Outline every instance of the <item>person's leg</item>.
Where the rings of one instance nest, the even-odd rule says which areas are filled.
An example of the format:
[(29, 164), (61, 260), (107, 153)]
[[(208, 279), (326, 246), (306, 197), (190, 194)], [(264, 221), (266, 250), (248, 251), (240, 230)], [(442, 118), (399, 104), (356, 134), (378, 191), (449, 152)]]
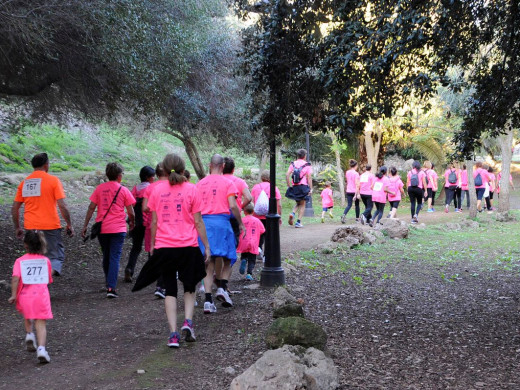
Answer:
[(355, 209), (356, 219), (359, 219), (360, 215), (360, 202), (358, 198), (356, 198), (354, 202)]
[(346, 193), (347, 203), (347, 205), (343, 213), (342, 219), (341, 220), (343, 224), (345, 219), (345, 218), (352, 206), (355, 193)]
[(171, 333), (176, 332), (177, 332), (177, 299), (176, 297), (167, 295), (165, 299), (165, 309), (168, 322), (170, 331)]
[(432, 198), (431, 196), (432, 200), (431, 205), (434, 210), (435, 201), (436, 193), (438, 191), (432, 191)]
[(451, 203), (453, 199), (454, 191), (453, 189), (449, 187), (445, 187), (445, 192), (446, 196), (445, 203), (445, 212), (448, 212), (449, 210), (449, 206)]
[(323, 209), (322, 207), (321, 222), (324, 223), (324, 220), (325, 214), (327, 210), (328, 209), (324, 207)]
[(415, 215), (418, 216), (422, 208), (423, 202), (423, 193), (424, 195), (423, 189), (419, 188), (417, 188), (416, 191), (416, 195), (417, 205)]
[(247, 255), (247, 273), (248, 275), (252, 275), (256, 262), (256, 255), (249, 253), (245, 255)]
[(490, 191), (490, 197), (489, 195), (490, 205), (490, 210), (493, 210), (493, 202), (494, 192)]
[(301, 220), (303, 217), (305, 209), (305, 200), (302, 200), (298, 202), (298, 218), (297, 222), (301, 222)]
[(477, 202), (476, 206), (478, 211), (480, 212), (482, 211), (481, 206), (482, 199), (485, 189), (483, 188), (479, 188), (475, 189), (477, 197)]
[(377, 219), (376, 223), (379, 223), (384, 214), (384, 211), (386, 203), (379, 203), (378, 208), (380, 210), (378, 219)]
[(464, 202), (464, 200), (466, 196), (466, 190), (461, 190), (461, 207)]
[(110, 235), (110, 257), (108, 271), (107, 279), (108, 287), (115, 290), (117, 285), (117, 280), (119, 269), (119, 265), (123, 246), (126, 233), (114, 233)]
[(368, 220), (372, 219), (372, 210), (374, 205), (372, 199), (371, 195), (368, 195), (367, 198), (367, 208), (365, 211), (367, 219)]
[(204, 279), (204, 286), (206, 298), (205, 301), (208, 302), (213, 302), (212, 297), (212, 290), (213, 280), (215, 268), (215, 259), (212, 258), (206, 265), (206, 276)]
[(489, 197), (485, 197), (485, 201), (487, 210), (489, 211), (491, 210), (491, 206), (490, 197), (488, 196)]
[(51, 262), (52, 269), (55, 275), (57, 274), (60, 275), (62, 271), (62, 267), (64, 262), (64, 248), (62, 240), (62, 229), (53, 229), (51, 230), (41, 230), (44, 234), (47, 244), (47, 250), (46, 255)]
[(46, 347), (47, 334), (46, 327), (46, 320), (41, 319), (37, 319), (34, 321), (34, 325), (36, 330), (36, 334), (38, 342), (38, 346), (41, 347)]
[(141, 225), (135, 227), (132, 232), (132, 246), (131, 250), (129, 254), (128, 262), (125, 268), (125, 281), (130, 282), (135, 270), (135, 268), (139, 255), (141, 252), (145, 234), (145, 227)]
[(462, 205), (462, 201), (461, 196), (462, 198), (462, 192), (460, 187), (457, 187), (455, 191), (455, 197), (456, 205), (455, 207), (459, 210), (461, 210)]
[(408, 193), (410, 201), (410, 205), (411, 209), (410, 208), (412, 218), (415, 216), (416, 202), (415, 194), (412, 187), (409, 187), (408, 189)]
[(99, 234), (98, 236), (98, 240), (100, 244), (102, 253), (102, 265), (105, 276), (105, 279), (106, 287), (108, 287), (108, 275), (110, 259), (110, 236), (107, 234)]
[(232, 271), (231, 262), (228, 258), (223, 258), (223, 263), (221, 275), (221, 284), (222, 288), (226, 291), (227, 289), (227, 284), (230, 278)]

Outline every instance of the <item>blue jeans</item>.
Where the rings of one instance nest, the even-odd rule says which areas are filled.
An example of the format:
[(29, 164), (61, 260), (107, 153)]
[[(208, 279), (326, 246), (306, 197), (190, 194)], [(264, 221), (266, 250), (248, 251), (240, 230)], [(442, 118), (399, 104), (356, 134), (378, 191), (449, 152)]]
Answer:
[(62, 268), (64, 261), (64, 246), (62, 240), (62, 229), (45, 230), (41, 230), (44, 234), (47, 244), (47, 251), (46, 255), (51, 262), (52, 270), (58, 272), (60, 275), (62, 272)]
[(127, 233), (123, 232), (119, 233), (99, 234), (98, 238), (103, 254), (103, 268), (105, 275), (107, 288), (115, 289), (116, 288), (119, 269), (119, 264), (122, 252), (122, 248), (126, 234)]

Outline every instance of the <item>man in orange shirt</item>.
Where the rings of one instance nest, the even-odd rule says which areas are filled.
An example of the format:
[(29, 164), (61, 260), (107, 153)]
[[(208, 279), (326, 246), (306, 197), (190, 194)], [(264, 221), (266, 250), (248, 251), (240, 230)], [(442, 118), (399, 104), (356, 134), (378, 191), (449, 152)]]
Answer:
[(54, 276), (60, 276), (64, 259), (64, 248), (61, 233), (61, 222), (57, 210), (57, 205), (66, 223), (67, 233), (70, 237), (75, 234), (71, 224), (70, 214), (64, 201), (65, 196), (61, 182), (57, 177), (48, 174), (49, 166), (49, 160), (46, 153), (41, 153), (34, 156), (31, 161), (34, 170), (18, 187), (11, 211), (16, 237), (22, 239), (25, 231), (20, 227), (19, 216), (20, 207), (24, 204), (24, 229), (40, 230), (44, 233), (47, 243), (47, 251), (46, 256), (50, 259)]

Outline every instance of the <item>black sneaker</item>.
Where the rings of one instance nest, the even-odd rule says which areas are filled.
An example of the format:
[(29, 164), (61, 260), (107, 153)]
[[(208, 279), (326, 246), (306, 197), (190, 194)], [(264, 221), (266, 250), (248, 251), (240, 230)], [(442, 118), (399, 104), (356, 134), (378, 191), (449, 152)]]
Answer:
[(118, 298), (118, 295), (115, 289), (109, 288), (107, 290), (107, 298)]
[(166, 295), (166, 289), (159, 287), (157, 287), (154, 293), (155, 296), (162, 299), (165, 299)]

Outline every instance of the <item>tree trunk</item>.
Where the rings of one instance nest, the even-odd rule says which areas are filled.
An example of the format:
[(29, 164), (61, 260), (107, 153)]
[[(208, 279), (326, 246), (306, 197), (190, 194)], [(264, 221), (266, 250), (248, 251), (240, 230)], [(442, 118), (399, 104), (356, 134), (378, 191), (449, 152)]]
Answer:
[(476, 218), (477, 214), (477, 200), (473, 176), (473, 168), (474, 162), (468, 159), (465, 163), (467, 168), (468, 182), (468, 189), (470, 197), (470, 202), (469, 217), (472, 218)]
[(507, 133), (499, 136), (499, 140), (501, 151), (502, 160), (501, 163), (501, 179), (499, 184), (500, 186), (499, 207), (498, 208), (499, 212), (506, 212), (510, 210), (510, 187), (509, 180), (512, 157), (513, 132), (510, 128)]
[(169, 129), (162, 129), (163, 132), (173, 136), (183, 142), (187, 155), (192, 165), (199, 180), (206, 176), (205, 170), (200, 158), (198, 151), (194, 143), (192, 142), (190, 137), (181, 131), (173, 131)]
[(378, 167), (378, 159), (381, 145), (382, 137), (382, 127), (379, 121), (373, 121), (365, 124), (364, 136), (365, 146), (368, 163), (372, 165), (372, 171), (375, 172)]
[(263, 149), (261, 153), (260, 160), (259, 168), (260, 172), (260, 175), (266, 168), (267, 161), (269, 157), (269, 154), (267, 153), (267, 149)]
[(341, 159), (340, 146), (338, 143), (337, 138), (333, 132), (329, 132), (329, 135), (332, 141), (332, 147), (334, 151), (336, 160), (336, 167), (337, 177), (339, 188), (341, 199), (341, 204), (344, 208), (346, 204), (345, 195), (345, 189), (344, 176), (343, 171), (341, 167)]

